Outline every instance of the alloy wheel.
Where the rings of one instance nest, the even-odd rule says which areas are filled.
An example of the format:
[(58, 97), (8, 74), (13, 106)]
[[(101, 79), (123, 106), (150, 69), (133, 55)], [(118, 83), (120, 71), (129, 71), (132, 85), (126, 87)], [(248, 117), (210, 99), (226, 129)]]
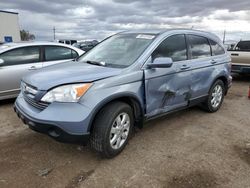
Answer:
[(113, 149), (117, 149), (121, 148), (127, 139), (129, 134), (130, 124), (130, 118), (128, 114), (123, 112), (124, 113), (120, 113), (115, 119), (112, 125), (110, 132), (110, 144)]

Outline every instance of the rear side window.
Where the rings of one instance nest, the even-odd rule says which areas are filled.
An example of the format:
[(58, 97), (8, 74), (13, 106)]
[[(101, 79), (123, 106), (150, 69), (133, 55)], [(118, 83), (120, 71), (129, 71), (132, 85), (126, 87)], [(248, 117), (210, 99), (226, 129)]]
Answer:
[(212, 51), (212, 55), (215, 56), (216, 55), (220, 55), (225, 54), (225, 51), (223, 47), (222, 47), (216, 42), (212, 40), (209, 40), (211, 47)]
[(4, 53), (0, 55), (0, 59), (3, 59), (4, 61), (4, 66), (8, 66), (15, 65), (24, 64), (35, 63), (40, 61), (40, 48), (37, 46), (34, 46), (30, 47), (24, 47), (15, 49)]
[(152, 58), (154, 59), (158, 57), (171, 57), (174, 62), (178, 61), (187, 60), (187, 52), (185, 36), (186, 35), (175, 35), (171, 36), (166, 39), (158, 46), (154, 52), (153, 51)]
[(250, 51), (250, 41), (240, 41), (236, 46), (235, 50), (242, 51)]
[(45, 60), (48, 61), (52, 61), (68, 59), (72, 59), (74, 55), (74, 54), (71, 53), (74, 51), (69, 48), (57, 46), (46, 46), (45, 49)]
[(193, 35), (188, 35), (190, 51), (191, 51), (191, 58), (194, 59), (202, 58), (211, 56), (211, 52), (210, 45), (207, 38), (199, 36)]

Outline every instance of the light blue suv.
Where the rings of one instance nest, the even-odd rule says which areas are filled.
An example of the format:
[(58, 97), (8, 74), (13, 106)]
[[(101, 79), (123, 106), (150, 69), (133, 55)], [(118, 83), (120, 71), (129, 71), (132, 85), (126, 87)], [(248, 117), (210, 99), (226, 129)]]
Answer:
[(144, 121), (168, 114), (191, 106), (200, 104), (205, 109), (210, 112), (216, 112), (220, 107), (232, 81), (230, 73), (231, 65), (231, 60), (218, 37), (210, 33), (192, 30), (179, 30), (155, 31), (131, 31), (119, 33), (106, 39), (90, 51), (79, 58), (73, 63), (65, 63), (44, 68), (27, 76), (22, 79), (21, 92), (15, 103), (15, 110), (18, 116), (33, 130), (47, 134), (59, 141), (75, 142), (79, 141), (83, 143), (89, 142), (92, 147), (103, 155), (108, 158), (114, 157), (122, 151), (127, 143), (134, 126), (142, 127)]

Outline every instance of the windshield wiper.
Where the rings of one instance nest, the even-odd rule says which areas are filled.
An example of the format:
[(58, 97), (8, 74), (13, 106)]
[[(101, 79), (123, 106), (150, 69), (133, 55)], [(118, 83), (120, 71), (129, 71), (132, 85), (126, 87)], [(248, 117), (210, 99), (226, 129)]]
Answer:
[(106, 63), (102, 61), (100, 62), (96, 61), (92, 61), (89, 60), (85, 61), (86, 63), (100, 66), (106, 66)]

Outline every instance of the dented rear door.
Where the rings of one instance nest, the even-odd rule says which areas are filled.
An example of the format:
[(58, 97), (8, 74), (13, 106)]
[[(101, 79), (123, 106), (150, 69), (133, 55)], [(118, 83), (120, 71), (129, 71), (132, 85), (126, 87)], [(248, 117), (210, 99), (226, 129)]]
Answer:
[[(212, 56), (211, 47), (214, 48), (214, 46), (210, 47), (210, 43), (208, 38), (202, 36), (194, 35), (190, 35), (187, 35), (187, 39), (190, 53), (190, 59), (192, 68), (192, 72), (191, 83), (192, 81), (191, 90), (191, 100), (197, 100), (202, 99), (202, 98), (207, 96), (212, 83), (218, 73), (215, 71), (217, 71), (216, 67), (221, 64), (221, 60), (216, 57), (218, 56)], [(216, 50), (220, 47), (216, 42), (215, 44)], [(212, 40), (211, 43), (212, 45)]]

